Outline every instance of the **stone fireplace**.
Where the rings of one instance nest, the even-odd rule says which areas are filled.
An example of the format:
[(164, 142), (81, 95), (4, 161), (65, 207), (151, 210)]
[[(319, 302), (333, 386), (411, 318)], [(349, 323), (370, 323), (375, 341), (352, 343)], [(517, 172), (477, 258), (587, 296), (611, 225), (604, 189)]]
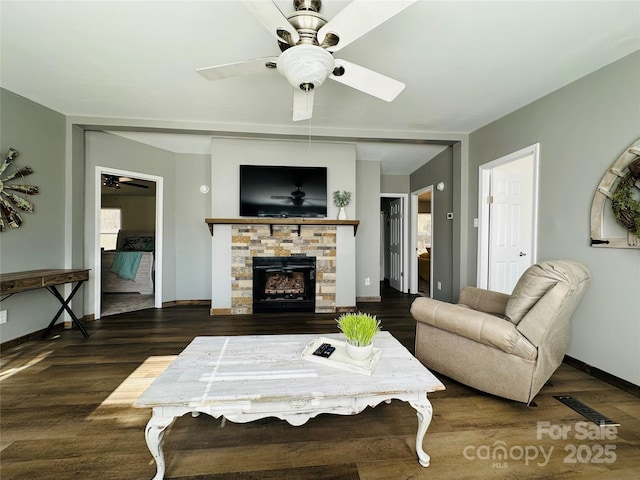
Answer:
[[(318, 313), (330, 313), (353, 310), (355, 306), (355, 229), (358, 221), (335, 221), (324, 219), (207, 219), (212, 234), (213, 270), (211, 315), (246, 314), (270, 311), (277, 311), (281, 307)], [(280, 277), (273, 277), (270, 292), (256, 292), (256, 280), (265, 280), (256, 277), (254, 267), (259, 264), (258, 277), (262, 276), (270, 267), (261, 267), (264, 262), (270, 263), (273, 258), (278, 258), (281, 265), (275, 270), (280, 270)], [(313, 262), (315, 269), (313, 275), (302, 263)], [(302, 282), (304, 294), (296, 286), (296, 282)], [(263, 301), (254, 302), (256, 296)], [(282, 290), (277, 285), (286, 285)], [(299, 296), (311, 297), (303, 300)]]

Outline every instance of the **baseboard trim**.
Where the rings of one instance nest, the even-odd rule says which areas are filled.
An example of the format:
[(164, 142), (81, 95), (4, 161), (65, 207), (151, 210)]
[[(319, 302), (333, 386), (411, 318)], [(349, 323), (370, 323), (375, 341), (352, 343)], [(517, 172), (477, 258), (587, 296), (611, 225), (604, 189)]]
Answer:
[(640, 397), (640, 386), (634, 384), (623, 379), (594, 367), (572, 357), (565, 355), (563, 362), (564, 363), (572, 367), (582, 371), (594, 377), (620, 389), (637, 397)]
[(211, 304), (211, 300), (176, 300), (162, 303), (162, 308), (167, 308), (177, 306), (208, 306)]
[[(11, 348), (22, 344), (32, 340), (49, 340), (53, 337), (41, 338), (43, 333), (46, 331), (46, 328), (16, 338), (0, 344), (0, 349)], [(54, 336), (58, 333), (66, 329), (67, 329), (64, 321), (59, 323), (55, 324), (51, 331), (51, 335)]]
[(381, 302), (381, 296), (365, 296), (361, 297), (357, 297), (356, 299), (356, 302)]
[(341, 306), (335, 308), (335, 313), (350, 313), (358, 311), (356, 306)]

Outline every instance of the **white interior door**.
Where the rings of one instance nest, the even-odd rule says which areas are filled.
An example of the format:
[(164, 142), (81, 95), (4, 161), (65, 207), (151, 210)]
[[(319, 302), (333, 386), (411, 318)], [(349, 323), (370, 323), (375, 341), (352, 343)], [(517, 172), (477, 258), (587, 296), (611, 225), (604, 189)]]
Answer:
[(390, 201), (390, 226), (389, 257), (390, 262), (389, 269), (389, 278), (390, 286), (397, 290), (402, 291), (403, 267), (402, 249), (403, 237), (403, 198), (397, 198)]
[(491, 169), (490, 175), (489, 216), (489, 248), (488, 289), (510, 294), (521, 275), (532, 263), (533, 255), (532, 217), (533, 211), (533, 183), (531, 174), (533, 170), (533, 156), (525, 157)]

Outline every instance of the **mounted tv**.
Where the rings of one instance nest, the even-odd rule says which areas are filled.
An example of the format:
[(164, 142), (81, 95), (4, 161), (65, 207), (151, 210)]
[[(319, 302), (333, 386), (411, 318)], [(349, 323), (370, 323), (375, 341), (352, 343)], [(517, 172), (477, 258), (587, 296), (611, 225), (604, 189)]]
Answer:
[(240, 216), (265, 217), (327, 217), (327, 167), (303, 167), (252, 165), (240, 165)]

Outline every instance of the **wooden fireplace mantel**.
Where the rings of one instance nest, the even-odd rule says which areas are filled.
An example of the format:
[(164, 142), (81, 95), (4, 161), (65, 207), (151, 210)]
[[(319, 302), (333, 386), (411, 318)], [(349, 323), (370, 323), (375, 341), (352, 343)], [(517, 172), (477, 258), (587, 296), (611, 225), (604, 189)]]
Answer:
[(355, 236), (359, 224), (359, 220), (335, 220), (323, 218), (280, 218), (263, 217), (259, 218), (206, 218), (205, 220), (213, 237), (213, 226), (217, 224), (246, 225), (269, 225), (272, 234), (274, 225), (298, 225), (298, 235), (300, 235), (300, 228), (304, 225), (342, 226), (353, 226)]

